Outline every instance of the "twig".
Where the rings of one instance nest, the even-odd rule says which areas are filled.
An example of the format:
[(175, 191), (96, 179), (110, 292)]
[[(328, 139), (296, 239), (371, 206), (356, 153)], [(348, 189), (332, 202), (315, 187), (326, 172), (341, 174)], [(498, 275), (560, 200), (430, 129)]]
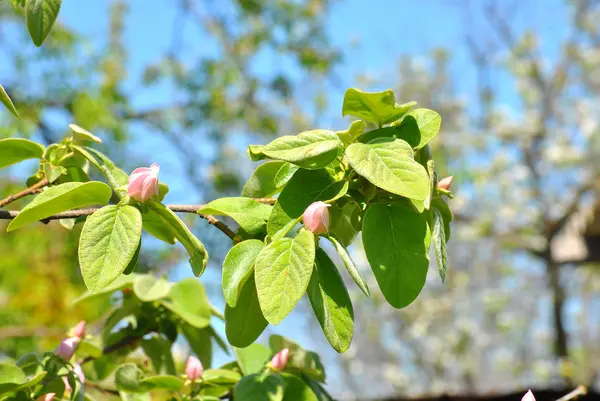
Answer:
[[(119, 341), (113, 344), (107, 346), (102, 350), (102, 355), (106, 355), (132, 345), (142, 338), (144, 336), (135, 335), (131, 335), (125, 337)], [(89, 356), (85, 358), (79, 363), (84, 364), (97, 358), (93, 357), (94, 356)]]
[(584, 385), (580, 385), (574, 390), (562, 397), (555, 401), (569, 401), (575, 399), (579, 397), (587, 394), (587, 389)]
[(11, 195), (1, 200), (0, 201), (0, 208), (1, 208), (17, 200), (26, 196), (31, 195), (39, 191), (44, 186), (48, 185), (48, 181), (45, 177), (42, 180), (35, 184), (18, 193)]

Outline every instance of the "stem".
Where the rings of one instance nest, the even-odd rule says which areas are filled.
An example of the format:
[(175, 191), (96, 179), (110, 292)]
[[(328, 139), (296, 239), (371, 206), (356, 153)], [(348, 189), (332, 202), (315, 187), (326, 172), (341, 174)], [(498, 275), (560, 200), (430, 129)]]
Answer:
[(15, 194), (9, 196), (1, 200), (0, 201), (0, 208), (1, 208), (17, 200), (26, 196), (31, 195), (39, 191), (44, 186), (48, 185), (48, 181), (45, 177), (42, 180), (26, 189)]
[[(106, 355), (119, 350), (127, 347), (135, 343), (143, 337), (143, 335), (130, 335), (115, 343), (107, 346), (103, 350), (101, 354)], [(80, 364), (84, 364), (97, 358), (92, 356), (88, 356), (81, 361)]]
[(587, 394), (587, 389), (584, 385), (580, 385), (574, 390), (562, 397), (555, 401), (569, 401), (575, 399), (579, 397)]

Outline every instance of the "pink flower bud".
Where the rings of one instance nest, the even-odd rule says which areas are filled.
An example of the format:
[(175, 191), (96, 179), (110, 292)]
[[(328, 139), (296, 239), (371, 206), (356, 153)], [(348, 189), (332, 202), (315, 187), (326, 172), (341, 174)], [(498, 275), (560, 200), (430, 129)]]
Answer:
[(529, 391), (523, 396), (521, 401), (536, 401), (536, 400), (531, 390), (527, 390)]
[(62, 341), (58, 348), (56, 349), (55, 353), (62, 358), (67, 361), (68, 361), (72, 358), (75, 351), (81, 340), (79, 337), (71, 337)]
[(200, 361), (194, 356), (190, 356), (187, 361), (186, 365), (185, 370), (186, 375), (189, 380), (193, 381), (201, 378), (203, 374), (203, 367)]
[(72, 332), (73, 336), (80, 338), (83, 338), (85, 334), (86, 322), (85, 320), (81, 320), (73, 329)]
[(444, 178), (439, 181), (438, 182), (438, 189), (441, 189), (449, 191), (453, 180), (453, 176), (449, 176)]
[(270, 362), (272, 367), (277, 370), (283, 370), (285, 367), (288, 361), (289, 355), (289, 350), (288, 348), (284, 348), (274, 355)]
[(303, 215), (303, 220), (305, 228), (313, 233), (313, 234), (318, 235), (324, 234), (328, 232), (329, 222), (329, 215), (328, 208), (330, 205), (320, 201), (311, 204), (305, 211)]
[(56, 394), (54, 393), (46, 393), (48, 394), (41, 395), (41, 396), (37, 398), (37, 401), (53, 401), (55, 397)]
[(145, 167), (136, 168), (129, 177), (127, 192), (131, 197), (140, 202), (144, 202), (154, 196), (158, 195), (159, 191), (158, 184), (158, 174), (160, 169), (158, 164), (154, 163), (149, 168)]

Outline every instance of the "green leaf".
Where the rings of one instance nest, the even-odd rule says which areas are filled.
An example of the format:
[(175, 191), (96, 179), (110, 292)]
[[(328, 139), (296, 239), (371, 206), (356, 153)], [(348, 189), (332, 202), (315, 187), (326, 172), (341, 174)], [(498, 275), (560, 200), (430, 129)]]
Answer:
[(226, 304), (225, 311), (226, 333), (229, 343), (235, 347), (243, 348), (249, 346), (258, 338), (268, 325), (268, 323), (261, 310), (258, 298), (254, 277), (252, 275), (243, 286), (239, 295), (239, 300), (236, 306), (232, 307)]
[(21, 384), (27, 381), (25, 373), (18, 367), (14, 365), (7, 363), (0, 363), (0, 394), (6, 393), (15, 389)]
[(166, 279), (162, 278), (157, 279), (150, 275), (139, 275), (134, 282), (133, 286), (133, 290), (136, 296), (143, 302), (150, 302), (164, 298), (169, 295), (172, 285)]
[(302, 378), (304, 381), (311, 389), (316, 396), (318, 401), (335, 401), (324, 389), (320, 383), (308, 376), (303, 374)]
[(391, 206), (380, 204), (374, 204), (367, 209), (363, 224), (363, 243), (366, 255), (382, 292), (387, 301), (395, 308), (402, 308), (413, 302), (421, 291), (425, 283), (429, 261), (428, 252), (430, 245), (430, 231), (426, 219), (423, 215), (402, 206)]
[(189, 229), (177, 215), (161, 203), (150, 201), (145, 203), (150, 210), (155, 212), (158, 217), (162, 220), (163, 224), (167, 225), (181, 243), (186, 249), (190, 257), (189, 262), (195, 275), (200, 276), (205, 270), (208, 259), (208, 254), (203, 244)]
[(254, 263), (257, 256), (264, 246), (264, 242), (257, 240), (247, 240), (237, 244), (230, 249), (223, 262), (222, 280), (223, 293), (228, 306), (235, 307), (245, 282), (251, 277), (254, 270)]
[(151, 401), (152, 397), (150, 393), (130, 393), (122, 391), (119, 391), (119, 395), (121, 399), (121, 401)]
[(342, 196), (347, 192), (348, 186), (347, 181), (336, 181), (329, 175), (325, 169), (317, 170), (310, 170), (300, 169), (293, 176), (282, 191), (277, 200), (270, 215), (267, 227), (268, 234), (273, 237), (285, 235), (297, 222), (301, 217), (307, 207), (312, 203), (318, 201), (330, 201), (338, 198)]
[(251, 161), (257, 161), (264, 160), (267, 156), (262, 153), (264, 146), (260, 145), (249, 145), (246, 152)]
[(152, 390), (159, 389), (171, 391), (177, 391), (181, 390), (184, 386), (184, 382), (181, 378), (173, 376), (162, 375), (160, 376), (154, 376), (145, 378), (140, 381), (141, 386), (149, 386)]
[(400, 121), (394, 124), (397, 137), (402, 139), (409, 143), (414, 149), (419, 149), (423, 147), (433, 138), (438, 134), (441, 126), (441, 116), (436, 112), (432, 110), (423, 108), (419, 108), (411, 111)]
[(244, 375), (248, 375), (261, 372), (271, 357), (271, 350), (263, 345), (259, 344), (251, 344), (250, 346), (243, 348), (234, 348), (235, 355), (241, 370)]
[(129, 205), (111, 205), (102, 208), (87, 218), (82, 230), (79, 245), (79, 261), (84, 282), (87, 288), (93, 292), (98, 292), (117, 279), (128, 266), (135, 254), (141, 237), (142, 223), (141, 214), (137, 208)]
[(432, 230), (432, 240), (436, 257), (438, 268), (442, 282), (445, 282), (447, 263), (447, 259), (446, 242), (444, 224), (444, 219), (439, 209), (434, 207), (432, 210), (433, 225)]
[(354, 139), (363, 134), (366, 128), (366, 124), (363, 120), (358, 120), (352, 122), (348, 130), (342, 131), (337, 131), (336, 134), (344, 144), (348, 144), (354, 141)]
[(290, 351), (288, 363), (286, 367), (286, 371), (291, 371), (295, 370), (308, 376), (320, 382), (325, 382), (325, 371), (320, 359), (319, 355), (314, 352), (308, 351), (304, 349), (298, 344), (286, 338), (279, 335), (272, 335), (269, 340), (269, 345), (273, 354), (287, 347)]
[(127, 363), (120, 366), (115, 373), (115, 383), (117, 390), (134, 393), (143, 393), (151, 390), (152, 386), (148, 384), (141, 383), (145, 375), (137, 365), (133, 363)]
[(0, 102), (2, 102), (5, 106), (16, 118), (20, 119), (20, 117), (12, 101), (2, 85), (0, 85)]
[(52, 183), (56, 181), (62, 175), (67, 173), (67, 169), (65, 167), (59, 166), (54, 166), (49, 163), (43, 163), (43, 167), (44, 173), (49, 183)]
[(235, 220), (243, 230), (252, 235), (264, 232), (272, 207), (271, 206), (259, 203), (252, 199), (240, 197), (230, 197), (217, 199), (205, 205), (197, 211), (198, 214), (228, 216)]
[(119, 196), (122, 197), (126, 195), (126, 187), (128, 183), (128, 174), (119, 168), (106, 156), (93, 148), (74, 145), (73, 149), (79, 153), (84, 157), (97, 169), (104, 175), (108, 183)]
[(280, 401), (283, 399), (284, 391), (284, 379), (279, 375), (270, 374), (265, 376), (264, 375), (252, 374), (253, 375), (246, 376), (236, 384), (233, 390), (233, 397), (235, 400), (268, 401)]
[(361, 210), (359, 205), (353, 200), (341, 202), (343, 199), (333, 204), (329, 209), (330, 220), (329, 233), (341, 242), (341, 244), (346, 247), (352, 243), (362, 228), (361, 219)]
[(97, 143), (103, 143), (101, 139), (90, 132), (79, 126), (75, 124), (69, 124), (69, 127), (71, 130), (75, 139), (81, 141), (89, 141)]
[(274, 183), (277, 188), (280, 189), (288, 183), (289, 181), (300, 167), (290, 163), (285, 163), (279, 170), (274, 178)]
[(109, 295), (116, 291), (121, 290), (125, 288), (132, 288), (134, 282), (137, 276), (138, 275), (134, 273), (126, 276), (120, 276), (113, 282), (99, 291), (94, 293), (89, 291), (85, 292), (72, 303), (77, 304), (83, 302), (87, 300), (94, 299)]
[(140, 239), (139, 241), (135, 252), (132, 258), (123, 272), (124, 275), (128, 275), (132, 274), (137, 266), (139, 260), (139, 256), (141, 251), (142, 240), (140, 235)]
[(47, 188), (27, 205), (23, 209), (11, 223), (7, 226), (7, 231), (11, 231), (31, 223), (41, 220), (58, 213), (82, 207), (100, 204), (104, 205), (108, 203), (112, 193), (109, 187), (105, 183), (93, 181), (85, 183), (67, 183)]
[(318, 129), (304, 132), (297, 135), (282, 136), (267, 144), (262, 150), (263, 154), (273, 159), (282, 160), (289, 162), (306, 169), (319, 169), (324, 167), (335, 159), (342, 148), (343, 144), (335, 133), (331, 131)]
[(260, 252), (255, 263), (255, 271), (256, 287), (261, 309), (267, 321), (272, 324), (277, 325), (289, 314), (305, 292), (312, 273), (315, 254), (315, 244), (314, 235), (309, 231), (303, 230), (294, 238), (283, 238), (273, 241)]
[[(37, 385), (38, 384), (43, 380), (48, 373), (48, 372), (43, 371), (38, 373), (32, 377), (21, 384), (13, 390), (11, 391), (17, 392), (21, 390), (29, 389), (30, 388)], [(2, 384), (0, 384), (1, 388)]]
[(211, 311), (211, 307), (209, 302), (203, 285), (197, 278), (188, 278), (178, 282), (172, 286), (169, 296), (170, 301), (162, 301), (162, 304), (191, 325), (198, 328), (204, 328), (210, 324)]
[(336, 250), (343, 262), (348, 272), (354, 281), (364, 294), (368, 297), (370, 297), (370, 292), (367, 283), (361, 275), (345, 247), (341, 245), (337, 239), (331, 236), (325, 237), (333, 244)]
[(285, 391), (283, 401), (319, 401), (316, 395), (308, 384), (301, 378), (295, 375), (284, 373), (282, 375), (285, 381)]
[(281, 161), (267, 161), (257, 167), (242, 189), (242, 196), (259, 198), (272, 196), (279, 192), (279, 188), (275, 183), (275, 178), (279, 170), (288, 163)]
[(446, 242), (450, 240), (451, 229), (450, 224), (453, 219), (453, 214), (447, 203), (441, 198), (433, 198), (431, 202), (432, 209), (437, 208), (443, 218), (444, 224), (445, 238)]
[(425, 169), (417, 162), (413, 158), (412, 150), (408, 144), (401, 140), (386, 140), (382, 139), (368, 144), (358, 143), (351, 144), (346, 150), (346, 155), (350, 164), (355, 171), (376, 186), (392, 193), (416, 200), (425, 200), (429, 192), (429, 178)]
[(187, 324), (183, 324), (179, 327), (186, 338), (190, 347), (192, 350), (200, 360), (204, 367), (207, 368), (211, 366), (212, 358), (212, 344), (211, 340), (212, 334), (210, 327), (199, 329)]
[(34, 44), (38, 47), (42, 45), (52, 28), (59, 13), (62, 1), (60, 0), (28, 0), (26, 6), (26, 20), (29, 33)]
[(318, 247), (316, 251), (315, 267), (307, 290), (308, 296), (314, 312), (328, 341), (337, 352), (342, 353), (346, 351), (351, 343), (354, 331), (354, 317), (352, 303), (343, 281), (335, 265), (324, 251)]
[(143, 229), (150, 234), (156, 238), (166, 243), (171, 244), (175, 244), (177, 240), (173, 231), (169, 226), (165, 224), (161, 217), (153, 210), (147, 210), (142, 216)]
[(417, 103), (411, 102), (400, 105), (396, 104), (394, 92), (390, 89), (382, 92), (364, 92), (358, 89), (350, 88), (345, 93), (342, 110), (342, 116), (351, 115), (366, 121), (372, 122), (380, 126), (390, 123), (398, 119)]
[(17, 138), (0, 139), (0, 168), (3, 168), (15, 164), (24, 160), (35, 158), (42, 158), (45, 152), (45, 148), (40, 144), (29, 140)]
[(241, 379), (241, 375), (237, 372), (231, 370), (221, 369), (208, 369), (204, 371), (204, 372), (202, 377), (205, 383), (231, 385), (237, 383)]

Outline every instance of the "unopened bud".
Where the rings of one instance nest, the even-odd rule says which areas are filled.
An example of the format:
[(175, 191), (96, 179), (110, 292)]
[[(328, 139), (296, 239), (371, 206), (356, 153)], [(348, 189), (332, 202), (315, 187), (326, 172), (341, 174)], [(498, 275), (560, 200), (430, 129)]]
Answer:
[(160, 168), (158, 164), (154, 163), (149, 167), (141, 167), (134, 170), (129, 177), (127, 192), (129, 196), (140, 202), (144, 202), (148, 200), (152, 197), (158, 195), (159, 191), (158, 182), (158, 175)]
[(437, 187), (438, 189), (442, 189), (448, 191), (449, 191), (453, 180), (453, 176), (448, 176), (438, 181), (438, 185)]
[(190, 356), (187, 361), (186, 365), (185, 370), (186, 375), (189, 380), (194, 381), (201, 378), (203, 374), (203, 367), (199, 359), (194, 356)]
[(327, 233), (329, 229), (329, 213), (328, 208), (330, 205), (320, 201), (311, 204), (305, 211), (303, 215), (303, 220), (305, 228), (310, 231), (315, 235), (319, 235)]
[(531, 390), (527, 390), (529, 391), (523, 396), (521, 401), (536, 401), (536, 400)]
[(56, 394), (54, 393), (49, 393), (42, 395), (37, 398), (37, 401), (53, 401), (55, 397)]
[(72, 330), (72, 335), (79, 338), (83, 338), (85, 334), (86, 322), (85, 320), (81, 320)]
[(58, 348), (56, 349), (55, 353), (63, 359), (69, 361), (73, 356), (75, 351), (81, 340), (79, 337), (71, 337), (62, 341)]
[(272, 367), (276, 370), (283, 370), (287, 364), (289, 356), (289, 350), (288, 348), (284, 348), (274, 355), (270, 363)]

